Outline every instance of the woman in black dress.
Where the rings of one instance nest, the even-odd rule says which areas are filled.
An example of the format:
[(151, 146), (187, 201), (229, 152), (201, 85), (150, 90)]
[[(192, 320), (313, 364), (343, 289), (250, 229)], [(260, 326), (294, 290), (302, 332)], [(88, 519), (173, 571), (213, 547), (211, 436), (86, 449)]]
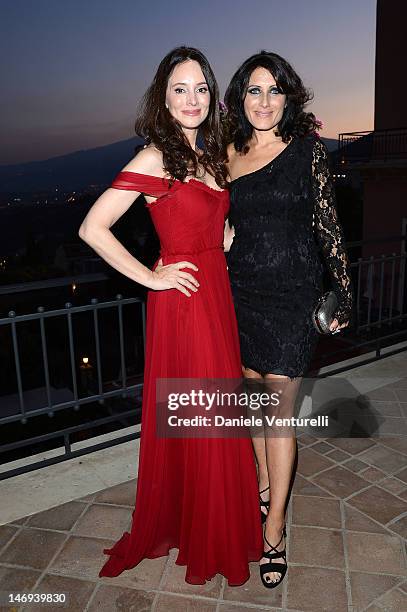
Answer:
[[(244, 376), (282, 390), (278, 416), (292, 416), (295, 401), (301, 379), (308, 369), (318, 336), (312, 324), (312, 312), (322, 292), (322, 255), (331, 274), (333, 286), (339, 300), (339, 306), (330, 330), (335, 333), (348, 325), (352, 304), (351, 284), (342, 231), (336, 214), (333, 184), (329, 170), (327, 150), (316, 134), (318, 124), (313, 114), (304, 112), (304, 105), (311, 98), (301, 80), (290, 65), (278, 55), (262, 51), (248, 59), (235, 73), (227, 90), (225, 100), (228, 111), (228, 124), (231, 143), (228, 147), (228, 164), (230, 179), (231, 209), (224, 243), (231, 243), (228, 264), (239, 327)], [(296, 450), (295, 436), (291, 430), (288, 435), (264, 435), (252, 438), (258, 465), (259, 485), (266, 555), (260, 560), (260, 573), (264, 585), (272, 589), (283, 580), (287, 567), (285, 553), (285, 510)]]

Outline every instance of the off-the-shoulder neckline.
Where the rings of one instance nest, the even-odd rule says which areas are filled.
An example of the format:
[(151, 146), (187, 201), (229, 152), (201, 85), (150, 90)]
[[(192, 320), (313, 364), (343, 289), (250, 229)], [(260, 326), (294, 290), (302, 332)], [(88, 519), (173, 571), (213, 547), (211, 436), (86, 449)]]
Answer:
[[(172, 181), (180, 184), (181, 185), (186, 185), (191, 182), (196, 183), (204, 187), (213, 192), (218, 193), (224, 193), (228, 191), (228, 189), (217, 189), (210, 186), (196, 178), (192, 177), (187, 181), (181, 181), (178, 179), (172, 179)], [(143, 177), (149, 178), (156, 179), (160, 181), (164, 181), (169, 182), (171, 179), (164, 177), (130, 171), (125, 170), (120, 173), (126, 173)]]

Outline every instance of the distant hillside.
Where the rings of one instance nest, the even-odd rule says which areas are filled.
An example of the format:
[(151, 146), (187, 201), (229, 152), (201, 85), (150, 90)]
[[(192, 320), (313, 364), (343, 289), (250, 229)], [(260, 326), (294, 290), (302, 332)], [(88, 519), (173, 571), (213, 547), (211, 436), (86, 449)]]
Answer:
[[(87, 150), (80, 151), (42, 161), (38, 161), (14, 165), (0, 166), (0, 192), (27, 192), (48, 191), (56, 188), (67, 191), (83, 189), (92, 184), (100, 185), (109, 184), (117, 173), (133, 156), (135, 147), (139, 146), (143, 141), (135, 137), (108, 145)], [(337, 143), (336, 139), (322, 138), (330, 151), (337, 149)]]
[(333, 151), (337, 149), (338, 147), (338, 141), (337, 139), (327, 138), (321, 137), (321, 139), (326, 145), (329, 151)]
[(20, 192), (47, 191), (56, 187), (63, 190), (80, 190), (91, 184), (108, 184), (122, 167), (133, 157), (135, 147), (143, 142), (135, 137), (108, 145), (87, 150), (80, 151), (42, 161), (38, 161), (14, 165), (0, 166), (0, 192)]

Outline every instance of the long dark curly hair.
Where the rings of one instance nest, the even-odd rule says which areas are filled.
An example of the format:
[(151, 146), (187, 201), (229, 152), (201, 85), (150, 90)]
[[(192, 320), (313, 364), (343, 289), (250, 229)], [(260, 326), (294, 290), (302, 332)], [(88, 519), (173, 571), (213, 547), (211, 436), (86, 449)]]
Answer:
[(225, 102), (227, 109), (225, 136), (228, 143), (233, 142), (236, 151), (246, 153), (249, 149), (248, 142), (252, 135), (253, 128), (246, 117), (244, 109), (244, 101), (251, 74), (258, 67), (264, 68), (272, 74), (281, 93), (286, 94), (286, 107), (277, 129), (284, 143), (288, 143), (292, 137), (301, 137), (316, 131), (321, 124), (316, 119), (313, 113), (304, 111), (304, 107), (313, 97), (312, 91), (305, 88), (301, 79), (289, 63), (282, 57), (274, 53), (263, 50), (247, 59), (239, 68), (233, 76), (225, 94)]
[[(189, 175), (198, 176), (198, 159), (201, 166), (215, 178), (217, 184), (222, 187), (226, 186), (226, 170), (224, 166), (225, 155), (222, 145), (221, 128), (219, 108), (219, 92), (217, 83), (213, 72), (208, 61), (201, 51), (192, 47), (180, 46), (169, 52), (160, 63), (152, 82), (142, 99), (135, 125), (136, 133), (162, 152), (164, 168), (171, 178), (183, 181)], [(210, 103), (208, 115), (198, 130), (198, 138), (203, 147), (203, 154), (198, 158), (197, 154), (191, 147), (178, 121), (170, 114), (165, 105), (167, 85), (170, 76), (177, 65), (188, 60), (193, 60), (199, 63), (208, 86), (210, 97)]]

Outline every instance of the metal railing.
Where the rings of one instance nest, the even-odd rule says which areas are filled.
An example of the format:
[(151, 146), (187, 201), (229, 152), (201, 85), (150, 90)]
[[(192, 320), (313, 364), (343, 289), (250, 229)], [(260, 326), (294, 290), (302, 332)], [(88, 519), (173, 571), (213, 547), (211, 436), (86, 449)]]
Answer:
[(364, 330), (369, 330), (374, 327), (380, 328), (386, 323), (393, 323), (406, 317), (406, 271), (407, 235), (403, 234), (383, 239), (379, 239), (367, 241), (356, 241), (347, 244), (347, 251), (360, 247), (365, 247), (369, 244), (374, 245), (384, 242), (400, 243), (400, 254), (394, 252), (389, 255), (373, 255), (364, 258), (360, 257), (350, 263), (355, 286), (356, 311), (358, 315), (356, 329), (358, 333)]
[[(40, 306), (36, 313), (17, 316), (12, 310), (7, 318), (0, 319), (0, 326), (8, 326), (11, 332), (19, 402), (19, 409), (17, 413), (6, 417), (0, 415), (0, 425), (5, 423), (20, 420), (24, 425), (27, 421), (27, 416), (31, 417), (46, 414), (52, 416), (55, 411), (72, 407), (77, 409), (83, 404), (118, 396), (135, 388), (140, 385), (128, 385), (126, 370), (126, 363), (124, 345), (123, 310), (124, 306), (137, 303), (141, 304), (143, 343), (145, 345), (145, 303), (138, 298), (130, 298), (124, 299), (119, 294), (115, 301), (99, 303), (97, 299), (92, 299), (90, 305), (73, 306), (68, 302), (63, 309), (46, 311)], [(18, 337), (18, 324), (29, 321), (38, 322), (42, 353), (44, 378), (47, 401), (46, 405), (31, 411), (28, 415), (25, 406), (22, 378), (22, 373)], [(50, 372), (48, 358), (47, 339), (45, 325), (46, 320), (55, 318), (64, 319), (68, 330), (68, 347), (73, 397), (67, 401), (53, 403), (51, 397)], [(78, 362), (75, 355), (75, 345), (73, 329), (73, 320), (76, 314), (92, 312), (97, 380), (97, 393), (81, 398), (78, 393)], [(107, 392), (103, 388), (100, 343), (99, 312), (103, 309), (115, 309), (117, 313), (118, 332), (120, 351), (120, 386)], [(87, 368), (89, 362), (85, 361), (79, 367)]]
[[(72, 306), (69, 302), (61, 309), (47, 311), (40, 306), (35, 313), (17, 315), (12, 310), (7, 317), (0, 319), (0, 331), (3, 347), (7, 344), (7, 331), (9, 335), (10, 352), (15, 378), (10, 386), (15, 386), (16, 394), (0, 395), (0, 427), (19, 422), (24, 426), (28, 425), (31, 419), (45, 415), (52, 417), (58, 412), (72, 408), (77, 412), (82, 406), (96, 403), (103, 404), (117, 397), (123, 402), (144, 386), (140, 378), (128, 374), (129, 368), (126, 357), (126, 337), (128, 343), (127, 324), (125, 337), (124, 310), (131, 307), (132, 318), (136, 315), (135, 305), (140, 305), (138, 327), (141, 334), (141, 346), (137, 349), (144, 354), (146, 321), (145, 316), (145, 302), (137, 298), (125, 298), (117, 294), (115, 301), (99, 302), (92, 298), (90, 305)], [(140, 434), (116, 438), (108, 442), (77, 451), (72, 451), (72, 436), (76, 433), (118, 421), (125, 422), (126, 417), (135, 417), (141, 409), (133, 407), (128, 410), (121, 410), (117, 413), (57, 431), (1, 445), (0, 454), (49, 441), (58, 438), (62, 438), (65, 451), (63, 455), (39, 462), (43, 466), (125, 441)], [(66, 353), (70, 381), (65, 381), (64, 398), (61, 402), (54, 399), (59, 394), (52, 384), (52, 371), (49, 355), (50, 346), (52, 342), (52, 327), (65, 328), (66, 341), (63, 346), (58, 346), (59, 353)], [(33, 350), (37, 359), (40, 355), (41, 367), (36, 369), (42, 373), (42, 390), (46, 400), (40, 406), (27, 406), (27, 391), (24, 387), (23, 381), (26, 374), (23, 363), (25, 357), (32, 365)], [(114, 351), (116, 358), (109, 361), (119, 362), (119, 373), (110, 380), (104, 380), (103, 367), (107, 364), (102, 360), (100, 319), (103, 312), (109, 314), (109, 335), (118, 339), (118, 346)], [(0, 479), (28, 471), (40, 465), (32, 464), (1, 473)], [(78, 358), (79, 334), (82, 353), (93, 354), (93, 367), (88, 357)], [(90, 334), (87, 320), (83, 322), (78, 328), (77, 320), (81, 316), (90, 317), (92, 322)], [(35, 325), (28, 336), (22, 328), (26, 325)], [(36, 332), (37, 343), (31, 340)], [(12, 363), (7, 363), (10, 373)], [(133, 330), (132, 343), (136, 338)]]
[(339, 134), (338, 141), (338, 149), (336, 155), (340, 163), (355, 162), (373, 162), (403, 160), (407, 160), (407, 128), (392, 129), (343, 133)]
[[(378, 243), (400, 243), (400, 252), (387, 255), (372, 255), (368, 257), (354, 257), (350, 264), (354, 295), (354, 314), (349, 329), (341, 334), (342, 346), (319, 356), (323, 365), (323, 359), (336, 360), (338, 367), (334, 370), (330, 369), (329, 375), (364, 365), (388, 355), (407, 350), (407, 347), (390, 349), (387, 347), (407, 339), (407, 267), (406, 263), (407, 235), (403, 234), (382, 239), (349, 242), (346, 246), (349, 253), (356, 249), (360, 250), (370, 244), (376, 251)], [(359, 359), (351, 366), (343, 367), (340, 362), (355, 354), (355, 350), (360, 354), (375, 351), (375, 356)], [(382, 350), (386, 348), (385, 355)]]
[[(122, 435), (99, 444), (94, 444), (78, 450), (72, 450), (72, 439), (80, 432), (119, 422), (128, 425), (127, 417), (134, 423), (140, 415), (140, 406), (128, 405), (143, 385), (140, 373), (137, 380), (128, 373), (129, 361), (134, 362), (135, 357), (126, 357), (126, 341), (134, 344), (138, 328), (142, 346), (137, 350), (144, 355), (145, 339), (145, 304), (140, 298), (126, 298), (118, 295), (115, 300), (103, 302), (93, 299), (89, 305), (74, 306), (67, 302), (64, 308), (47, 311), (40, 306), (35, 313), (20, 315), (10, 312), (8, 317), (0, 319), (0, 339), (3, 346), (8, 331), (12, 364), (9, 364), (10, 378), (12, 369), (15, 377), (9, 387), (15, 387), (15, 407), (4, 406), (8, 396), (0, 395), (0, 427), (21, 423), (22, 428), (36, 417), (47, 415), (51, 417), (57, 412), (73, 408), (77, 412), (83, 405), (100, 404), (105, 408), (102, 416), (82, 424), (0, 445), (0, 454), (61, 439), (64, 449), (64, 454), (9, 470), (0, 474), (0, 480), (11, 476), (120, 443), (139, 436), (137, 433)], [(365, 348), (372, 344), (376, 351), (376, 358), (380, 358), (380, 348), (406, 335), (406, 235), (392, 237), (391, 243), (400, 240), (401, 247), (399, 254), (355, 258), (351, 265), (357, 315), (353, 328), (342, 335), (342, 345), (339, 350), (333, 349), (329, 356), (337, 355), (337, 362), (347, 358), (347, 353), (356, 347)], [(56, 401), (52, 380), (50, 357), (50, 339), (54, 332), (65, 328), (66, 339), (57, 341), (59, 353), (66, 353), (70, 380), (65, 386), (69, 396)], [(29, 370), (36, 367), (36, 380), (41, 377), (46, 401), (33, 406), (27, 405), (27, 390), (23, 386)], [(110, 343), (115, 338), (118, 344), (115, 355), (108, 357), (102, 349), (101, 315), (105, 312), (110, 314), (108, 331)], [(124, 309), (129, 307), (132, 321), (136, 319), (136, 305), (139, 305), (139, 321), (132, 330), (124, 320)], [(107, 416), (109, 401), (116, 397), (126, 409)], [(24, 338), (24, 326), (29, 324), (35, 327), (37, 341)], [(106, 361), (120, 365), (117, 376), (108, 376)], [(349, 251), (365, 246), (367, 242), (354, 242), (347, 245)], [(92, 365), (78, 355), (80, 351), (92, 355)], [(85, 315), (91, 320), (78, 327), (75, 320)], [(368, 357), (366, 364), (373, 360)]]

